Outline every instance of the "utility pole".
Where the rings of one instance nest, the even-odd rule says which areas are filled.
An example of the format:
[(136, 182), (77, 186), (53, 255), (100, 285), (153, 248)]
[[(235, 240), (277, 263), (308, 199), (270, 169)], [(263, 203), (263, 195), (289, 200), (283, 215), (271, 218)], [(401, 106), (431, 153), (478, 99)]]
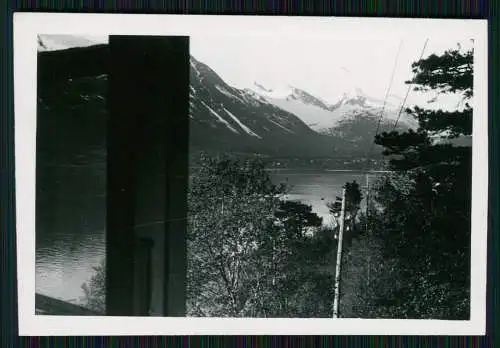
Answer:
[(336, 268), (334, 290), (333, 315), (333, 318), (339, 318), (339, 306), (340, 284), (341, 261), (342, 253), (342, 248), (343, 236), (345, 221), (345, 202), (346, 190), (347, 189), (343, 188), (342, 195), (342, 199), (340, 221), (339, 227), (338, 248), (337, 253)]
[(366, 218), (366, 222), (365, 227), (366, 225), (366, 231), (368, 231), (368, 220), (369, 210), (370, 194), (369, 181), (369, 177), (367, 173), (366, 176), (366, 214), (365, 212)]
[[(366, 227), (366, 231), (368, 234), (368, 227), (369, 221), (368, 223), (370, 208), (369, 209), (370, 200), (370, 196), (369, 177), (367, 173), (366, 175), (366, 185), (367, 189), (366, 198), (366, 211), (365, 215)], [(371, 257), (369, 253), (368, 252), (367, 269), (367, 281), (368, 287), (370, 287), (371, 277)]]

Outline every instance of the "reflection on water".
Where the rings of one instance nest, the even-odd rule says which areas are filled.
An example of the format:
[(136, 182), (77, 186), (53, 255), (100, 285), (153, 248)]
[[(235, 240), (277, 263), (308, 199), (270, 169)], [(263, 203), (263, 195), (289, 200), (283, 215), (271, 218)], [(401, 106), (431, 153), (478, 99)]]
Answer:
[(76, 78), (61, 82), (38, 79), (36, 175), (36, 292), (67, 301), (77, 300), (84, 294), (80, 286), (94, 274), (93, 267), (98, 265), (105, 255), (105, 227), (106, 205), (105, 201), (106, 177), (106, 105), (103, 97), (107, 92), (107, 79), (83, 78)]
[(51, 246), (38, 249), (36, 261), (36, 292), (71, 302), (78, 302), (83, 295), (81, 286), (84, 281), (88, 281), (90, 277), (94, 274), (92, 267), (96, 267), (105, 254), (104, 241), (104, 231), (96, 231), (100, 234), (78, 241), (73, 240), (70, 235), (64, 236), (66, 240), (59, 240)]
[(55, 165), (46, 165), (42, 162), (37, 168), (37, 216), (36, 245), (36, 291), (49, 296), (70, 301), (78, 300), (83, 294), (81, 284), (93, 275), (93, 267), (98, 265), (105, 254), (105, 234), (104, 230), (105, 214), (105, 162), (91, 163), (84, 165), (61, 164)]
[[(37, 118), (36, 191), (36, 292), (67, 301), (79, 300), (83, 296), (82, 283), (89, 280), (94, 272), (93, 267), (98, 265), (105, 255), (105, 221), (106, 205), (105, 200), (106, 176), (105, 118), (85, 104), (66, 105), (57, 103), (57, 99), (47, 102), (52, 107), (46, 110), (39, 106)], [(54, 89), (53, 94), (64, 92)]]

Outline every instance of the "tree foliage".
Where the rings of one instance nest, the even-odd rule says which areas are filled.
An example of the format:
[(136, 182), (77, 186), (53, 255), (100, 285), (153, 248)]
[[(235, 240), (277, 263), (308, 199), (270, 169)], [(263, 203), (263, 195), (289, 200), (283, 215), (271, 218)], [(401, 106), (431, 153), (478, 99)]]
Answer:
[(384, 255), (384, 241), (371, 234), (363, 233), (354, 237), (352, 243), (346, 247), (343, 259), (341, 278), (340, 317), (361, 318), (393, 318), (394, 309), (379, 302), (382, 299), (387, 299), (393, 297), (393, 292), (400, 287), (402, 279), (398, 274), (397, 259)]
[(471, 51), (450, 50), (439, 56), (433, 55), (412, 64), (414, 78), (408, 82), (416, 85), (416, 90), (425, 91), (436, 90), (440, 93), (456, 93), (461, 95), (466, 107), (454, 111), (434, 110), (415, 107), (407, 109), (419, 122), (419, 129), (402, 132), (385, 132), (376, 137), (375, 142), (384, 147), (384, 155), (389, 156), (391, 168), (396, 174), (385, 177), (380, 183), (374, 198), (382, 209), (370, 219), (377, 225), (376, 232), (378, 237), (385, 241), (384, 252), (386, 258), (397, 258), (401, 283), (400, 288), (389, 297), (377, 300), (380, 306), (391, 309), (393, 315), (406, 318), (424, 318), (465, 319), (469, 314), (470, 261), (471, 159), (471, 147), (454, 145), (436, 140), (472, 136), (472, 109), (470, 102), (472, 97), (473, 55)]
[[(334, 263), (332, 250), (336, 248), (332, 230), (322, 226), (322, 219), (312, 212), (312, 207), (299, 202), (283, 200), (284, 185), (273, 185), (260, 159), (240, 159), (228, 157), (210, 157), (203, 155), (197, 168), (192, 171), (188, 195), (187, 300), (187, 316), (249, 317), (329, 317), (331, 313), (332, 290)], [(85, 306), (104, 312), (105, 298), (104, 263), (96, 268), (96, 273), (88, 283), (83, 284)]]
[(448, 50), (441, 55), (433, 54), (424, 59), (420, 59), (412, 64), (413, 79), (406, 82), (416, 85), (413, 90), (422, 91), (436, 90), (442, 93), (456, 93), (454, 92), (464, 93), (464, 98), (471, 98), (473, 94), (473, 50), (469, 50), (464, 53), (460, 48)]
[[(349, 230), (354, 231), (356, 227), (356, 220), (360, 209), (360, 205), (363, 197), (358, 183), (354, 179), (354, 181), (345, 183), (343, 187), (346, 191), (345, 195), (346, 200), (345, 207), (345, 225)], [(336, 197), (335, 201), (327, 203), (328, 209), (335, 219), (338, 230), (340, 216), (341, 212), (342, 198), (337, 196)]]
[[(416, 106), (406, 110), (418, 120), (419, 127), (414, 130), (384, 132), (375, 137), (375, 143), (383, 147), (393, 173), (384, 176), (374, 189), (368, 217), (359, 211), (362, 198), (359, 184), (354, 181), (346, 184), (346, 225), (348, 230), (341, 284), (341, 317), (468, 319), (470, 303), (471, 173), (472, 148), (441, 141), (472, 136), (473, 52), (458, 49), (421, 59), (412, 65), (414, 76), (408, 83), (414, 84), (416, 90), (461, 94), (464, 107), (453, 111), (426, 109)], [(325, 227), (310, 207), (299, 202), (284, 201), (285, 186), (272, 184), (261, 160), (202, 156), (197, 169), (192, 172), (188, 196), (188, 267), (187, 306), (189, 316), (270, 317), (331, 317), (336, 243), (333, 231)], [(88, 298), (103, 298), (103, 280), (97, 274), (84, 289)], [(340, 214), (341, 202), (338, 198), (327, 206), (336, 219)], [(105, 303), (91, 300), (89, 306), (97, 308)]]
[[(283, 200), (284, 186), (272, 184), (262, 162), (256, 159), (242, 161), (234, 158), (213, 158), (204, 156), (200, 166), (192, 175), (188, 198), (189, 208), (188, 259), (188, 316), (266, 317), (315, 316), (327, 315), (330, 299), (327, 295), (330, 289), (325, 283), (329, 277), (318, 276), (323, 271), (319, 265), (321, 260), (326, 265), (324, 254), (329, 257), (330, 249), (323, 246), (328, 243), (324, 237), (314, 233), (323, 223), (310, 207), (299, 202)], [(323, 305), (319, 305), (318, 296), (324, 299)]]
[(106, 292), (105, 283), (105, 259), (103, 259), (99, 265), (93, 268), (94, 274), (89, 280), (89, 281), (82, 284), (82, 288), (84, 295), (81, 299), (82, 304), (86, 307), (97, 312), (104, 314), (106, 309), (105, 302), (106, 304), (105, 290)]
[(248, 160), (241, 164), (229, 158), (215, 159), (206, 157), (202, 160), (200, 168), (192, 175), (188, 197), (189, 216), (188, 241), (188, 305), (191, 314), (225, 316), (236, 316), (249, 315), (248, 311), (256, 307), (261, 298), (252, 295), (247, 289), (252, 288), (261, 289), (263, 280), (263, 273), (256, 270), (266, 265), (256, 263), (254, 255), (260, 246), (259, 242), (265, 238), (264, 232), (272, 225), (273, 212), (279, 203), (280, 190), (271, 183), (260, 163)]

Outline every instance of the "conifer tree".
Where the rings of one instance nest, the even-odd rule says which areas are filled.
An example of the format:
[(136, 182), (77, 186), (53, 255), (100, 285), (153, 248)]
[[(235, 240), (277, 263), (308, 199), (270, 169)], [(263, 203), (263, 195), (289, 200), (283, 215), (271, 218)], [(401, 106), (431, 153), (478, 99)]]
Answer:
[(460, 319), (468, 318), (470, 278), (471, 186), (471, 165), (472, 151), (471, 146), (463, 146), (464, 141), (472, 136), (473, 50), (464, 51), (459, 48), (447, 51), (441, 55), (431, 55), (412, 64), (413, 79), (407, 82), (415, 85), (414, 91), (434, 91), (440, 94), (457, 94), (461, 96), (461, 101), (455, 110), (445, 110), (427, 109), (415, 106), (406, 110), (418, 120), (419, 126), (416, 130), (384, 132), (376, 137), (375, 143), (384, 147), (384, 154), (390, 158), (390, 167), (397, 175), (385, 179), (377, 193), (377, 199), (384, 208), (384, 212), (378, 216), (384, 222), (378, 232), (386, 242), (386, 252), (391, 256), (397, 256), (406, 279), (406, 287), (401, 289), (391, 305), (400, 308), (399, 314), (406, 317)]

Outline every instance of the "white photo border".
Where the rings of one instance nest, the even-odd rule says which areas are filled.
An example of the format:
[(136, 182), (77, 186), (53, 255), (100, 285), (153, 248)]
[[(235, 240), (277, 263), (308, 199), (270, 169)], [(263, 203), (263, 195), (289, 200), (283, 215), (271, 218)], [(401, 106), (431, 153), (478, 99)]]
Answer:
[[(16, 189), (19, 334), (23, 336), (106, 335), (210, 335), (214, 334), (231, 335), (242, 334), (335, 335), (484, 335), (486, 326), (486, 284), (488, 209), (488, 81), (487, 20), (371, 18), (233, 16), (153, 15), (116, 14), (14, 13), (14, 57), (15, 147)], [(97, 36), (117, 34), (128, 35), (234, 36), (283, 35), (326, 37), (337, 34), (339, 30), (352, 36), (380, 35), (397, 30), (404, 37), (411, 37), (414, 32), (428, 32), (430, 40), (438, 33), (460, 33), (463, 38), (474, 38), (475, 60), (474, 83), (475, 105), (473, 123), (473, 152), (471, 270), (471, 315), (468, 321), (377, 319), (267, 319), (140, 317), (92, 317), (35, 315), (35, 189), (37, 34), (59, 34)]]

